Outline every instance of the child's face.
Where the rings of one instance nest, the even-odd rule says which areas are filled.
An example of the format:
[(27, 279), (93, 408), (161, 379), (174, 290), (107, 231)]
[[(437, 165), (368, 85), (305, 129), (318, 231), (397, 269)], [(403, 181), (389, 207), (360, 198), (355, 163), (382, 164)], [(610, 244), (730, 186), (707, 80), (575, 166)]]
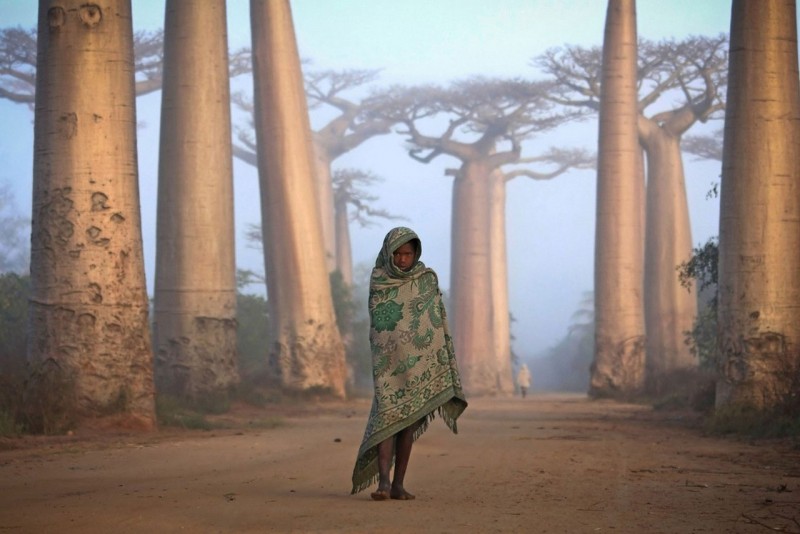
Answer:
[(393, 261), (396, 266), (403, 271), (408, 271), (413, 265), (416, 254), (416, 251), (411, 243), (406, 243), (393, 252)]

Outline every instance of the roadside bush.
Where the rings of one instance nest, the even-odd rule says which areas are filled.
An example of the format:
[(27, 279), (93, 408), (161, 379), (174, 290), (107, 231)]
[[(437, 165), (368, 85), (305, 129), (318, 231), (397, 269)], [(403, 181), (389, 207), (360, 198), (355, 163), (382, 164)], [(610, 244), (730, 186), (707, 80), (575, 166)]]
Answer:
[(205, 414), (198, 411), (194, 405), (189, 405), (186, 401), (174, 396), (163, 394), (159, 394), (156, 398), (156, 412), (158, 425), (164, 427), (178, 427), (186, 429), (201, 430), (210, 430), (215, 427), (206, 419)]
[(709, 417), (706, 423), (706, 430), (713, 434), (735, 434), (758, 438), (769, 438), (800, 437), (800, 415), (791, 415), (780, 409), (761, 410), (749, 405), (741, 405), (737, 404), (720, 407)]
[(54, 361), (50, 360), (32, 368), (30, 373), (24, 385), (20, 410), (24, 426), (26, 431), (35, 434), (62, 434), (74, 428), (77, 424), (77, 418), (76, 379), (73, 373), (64, 369)]
[(26, 335), (27, 327), (28, 300), (30, 292), (30, 278), (16, 273), (0, 273), (0, 436), (9, 437), (18, 435), (26, 430), (25, 417), (23, 410), (23, 394), (28, 373), (28, 368), (25, 357), (27, 340)]
[(658, 391), (663, 392), (652, 401), (654, 409), (659, 410), (690, 410), (706, 414), (711, 413), (714, 407), (716, 383), (715, 374), (707, 369), (700, 368), (675, 370), (659, 378)]
[(269, 329), (269, 318), (267, 301), (263, 296), (239, 293), (237, 297), (237, 348), (239, 359), (239, 370), (242, 381), (241, 388), (246, 389), (255, 383), (263, 381), (269, 372), (267, 362), (269, 346), (269, 340), (267, 336)]

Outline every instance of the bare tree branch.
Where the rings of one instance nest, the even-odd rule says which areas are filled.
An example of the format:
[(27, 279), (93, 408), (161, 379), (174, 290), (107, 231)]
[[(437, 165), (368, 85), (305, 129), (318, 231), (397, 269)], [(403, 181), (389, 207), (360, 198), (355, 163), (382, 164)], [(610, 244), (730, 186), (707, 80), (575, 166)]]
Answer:
[(687, 136), (683, 138), (681, 146), (684, 151), (695, 156), (699, 160), (707, 159), (719, 161), (722, 161), (722, 152), (723, 130), (719, 129), (710, 135)]
[(372, 208), (370, 204), (376, 201), (378, 197), (367, 192), (366, 188), (383, 180), (372, 173), (350, 168), (346, 169), (337, 169), (333, 175), (333, 180), (335, 201), (337, 205), (348, 205), (354, 208), (349, 215), (350, 220), (359, 223), (363, 228), (377, 224), (369, 218), (379, 218), (389, 220), (408, 220), (402, 216), (393, 215), (384, 210)]
[(537, 171), (529, 168), (518, 168), (508, 171), (503, 171), (506, 181), (522, 176), (537, 180), (548, 180), (556, 177), (571, 169), (594, 169), (596, 165), (596, 156), (583, 149), (562, 149), (551, 147), (548, 151), (538, 156), (518, 159), (518, 164), (540, 163), (549, 166), (555, 166), (555, 169)]
[[(37, 33), (35, 28), (28, 30), (18, 27), (0, 29), (0, 97), (14, 102), (27, 104), (32, 107), (35, 100), (37, 49)], [(136, 95), (141, 96), (161, 89), (163, 77), (163, 29), (152, 31), (139, 31), (134, 33), (134, 66)], [(251, 71), (250, 53), (249, 49), (240, 49), (229, 56), (229, 71), (231, 78)]]
[[(641, 39), (638, 48), (638, 69), (639, 109), (642, 114), (651, 106), (658, 103), (671, 105), (670, 99), (676, 94), (683, 94), (682, 103), (667, 110), (656, 113), (651, 119), (662, 125), (675, 120), (671, 127), (676, 130), (685, 131), (687, 122), (704, 121), (717, 116), (724, 108), (723, 95), (727, 80), (727, 36), (719, 35), (714, 37), (692, 36), (680, 41), (669, 39), (658, 42)], [(594, 112), (598, 110), (600, 91), (601, 51), (599, 47), (585, 48), (568, 46), (550, 49), (532, 60), (532, 64), (550, 75), (557, 88), (549, 97), (553, 102), (566, 106), (581, 107)]]
[[(385, 117), (403, 125), (397, 132), (408, 137), (410, 157), (426, 164), (441, 155), (449, 155), (464, 162), (482, 155), (496, 167), (519, 158), (521, 142), (532, 134), (550, 129), (569, 119), (583, 115), (583, 110), (557, 111), (547, 96), (554, 87), (552, 83), (514, 79), (497, 79), (481, 77), (474, 77), (454, 82), (447, 88), (437, 86), (393, 87), (376, 97), (383, 100), (380, 111)], [(502, 141), (510, 144), (510, 150), (496, 150)], [(422, 133), (433, 130), (438, 133)]]

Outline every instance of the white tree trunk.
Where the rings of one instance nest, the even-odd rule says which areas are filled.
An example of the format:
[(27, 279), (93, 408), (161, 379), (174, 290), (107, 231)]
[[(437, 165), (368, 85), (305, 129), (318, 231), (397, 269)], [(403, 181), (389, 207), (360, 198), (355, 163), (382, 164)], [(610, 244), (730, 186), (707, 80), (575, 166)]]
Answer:
[(132, 24), (129, 0), (106, 0), (101, 6), (80, 0), (41, 0), (39, 10), (32, 229), (29, 357), (34, 364), (56, 367), (74, 377), (78, 406), (88, 416), (124, 412), (148, 427), (155, 425), (152, 359), (141, 235), (137, 164)]
[(640, 198), (641, 186), (636, 181), (641, 179), (637, 162), (640, 154), (637, 132), (637, 44), (635, 0), (609, 0), (603, 48), (602, 88), (600, 105), (595, 260), (595, 357), (592, 367), (590, 393), (594, 396), (626, 396), (642, 389), (644, 377), (645, 335), (643, 300), (643, 282), (641, 210)]
[(325, 390), (343, 397), (346, 379), (344, 347), (336, 324), (326, 263), (320, 218), (311, 133), (289, 0), (251, 0), (252, 43), (256, 109), (255, 120), (257, 139), (265, 258), (273, 347), (270, 353), (270, 365), (283, 388), (296, 391)]
[(724, 136), (720, 221), (719, 260), (719, 328), (722, 359), (721, 376), (717, 386), (717, 405), (744, 404), (762, 408), (779, 405), (799, 388), (800, 366), (798, 347), (800, 324), (800, 161), (800, 90), (798, 79), (796, 8), (794, 1), (735, 1), (732, 7), (729, 78)]
[(231, 129), (225, 0), (167, 0), (165, 21), (164, 70), (161, 122), (155, 296), (155, 373), (159, 390), (192, 398), (224, 393), (238, 382), (236, 343), (236, 302)]

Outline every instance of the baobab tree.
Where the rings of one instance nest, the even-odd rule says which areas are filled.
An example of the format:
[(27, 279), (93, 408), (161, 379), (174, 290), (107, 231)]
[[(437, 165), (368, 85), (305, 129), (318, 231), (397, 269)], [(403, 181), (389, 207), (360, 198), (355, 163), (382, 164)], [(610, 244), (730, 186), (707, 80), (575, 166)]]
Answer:
[[(692, 242), (680, 145), (682, 137), (696, 122), (704, 122), (720, 113), (724, 107), (719, 93), (726, 83), (726, 36), (711, 37), (690, 37), (681, 41), (667, 40), (656, 43), (644, 39), (638, 42), (638, 137), (647, 159), (647, 174), (644, 290), (646, 316), (648, 385), (654, 390), (660, 389), (663, 378), (674, 370), (696, 366), (696, 361), (684, 340), (685, 332), (691, 329), (697, 310), (694, 286), (682, 287), (675, 273), (676, 267), (691, 256)], [(550, 50), (537, 60), (538, 64), (558, 81), (561, 91), (558, 102), (597, 110), (602, 89), (599, 77), (599, 48), (568, 47)], [(677, 107), (663, 110), (664, 101), (677, 95), (683, 99)], [(648, 116), (647, 110), (656, 105), (662, 110)]]
[(601, 66), (597, 80), (602, 87), (598, 99), (599, 125), (596, 232), (595, 245), (595, 352), (590, 381), (590, 394), (594, 396), (626, 396), (637, 392), (644, 386), (645, 336), (643, 290), (641, 198), (641, 177), (638, 167), (639, 148), (637, 130), (637, 42), (635, 0), (608, 0)]
[(800, 90), (798, 75), (796, 8), (794, 0), (759, 2), (736, 0), (732, 3), (729, 83), (724, 133), (720, 217), (719, 260), (719, 337), (722, 360), (721, 376), (717, 384), (717, 406), (740, 405), (766, 410), (778, 407), (797, 396), (800, 371), (800, 323), (797, 319), (800, 312), (800, 164)]
[(130, 0), (111, 0), (100, 6), (77, 0), (41, 1), (39, 9), (34, 148), (29, 359), (42, 368), (59, 371), (74, 380), (77, 407), (85, 416), (121, 412), (147, 428), (155, 424), (153, 375), (141, 233), (137, 175), (133, 40)]
[(254, 86), (255, 118), (263, 234), (272, 348), (269, 358), (270, 366), (282, 387), (292, 391), (326, 390), (337, 396), (344, 396), (346, 379), (344, 347), (337, 328), (324, 252), (320, 215), (318, 209), (310, 126), (289, 0), (250, 0)]
[(166, 6), (159, 167), (154, 314), (155, 374), (158, 390), (193, 399), (227, 393), (238, 381), (236, 350), (236, 289), (235, 276), (232, 151), (225, 1), (221, 0), (167, 0)]
[[(647, 377), (649, 388), (657, 393), (666, 386), (661, 382), (671, 371), (695, 367), (698, 361), (684, 340), (686, 333), (693, 327), (697, 312), (697, 299), (694, 286), (682, 287), (676, 277), (676, 267), (691, 258), (692, 242), (680, 146), (681, 136), (696, 122), (705, 120), (724, 108), (717, 91), (725, 84), (726, 37), (711, 38), (691, 38), (679, 44), (669, 43), (667, 52), (656, 53), (655, 58), (664, 55), (670, 60), (652, 71), (662, 71), (656, 78), (665, 80), (659, 84), (655, 83), (650, 95), (661, 93), (671, 85), (670, 78), (678, 76), (686, 101), (678, 108), (657, 113), (647, 119), (642, 112), (639, 117), (640, 141), (645, 150), (648, 168), (645, 258), (645, 302), (647, 345)], [(700, 88), (693, 87), (694, 80), (702, 80)], [(644, 77), (652, 80), (654, 75), (647, 73)]]
[[(508, 80), (477, 77), (453, 83), (449, 89), (433, 86), (391, 88), (378, 98), (376, 109), (388, 119), (405, 127), (399, 133), (406, 134), (411, 146), (409, 153), (412, 158), (426, 164), (442, 154), (459, 159), (461, 166), (447, 173), (454, 176), (452, 212), (451, 308), (454, 343), (462, 356), (460, 360), (466, 388), (474, 394), (496, 394), (500, 383), (502, 392), (513, 392), (511, 380), (499, 376), (495, 348), (496, 335), (510, 336), (510, 332), (497, 333), (493, 313), (507, 314), (509, 310), (496, 310), (491, 306), (493, 281), (491, 227), (492, 172), (520, 159), (522, 139), (554, 127), (565, 120), (565, 115), (554, 112), (546, 97), (550, 84), (516, 79)], [(449, 120), (438, 135), (424, 134), (424, 130), (438, 127), (443, 117)]]

